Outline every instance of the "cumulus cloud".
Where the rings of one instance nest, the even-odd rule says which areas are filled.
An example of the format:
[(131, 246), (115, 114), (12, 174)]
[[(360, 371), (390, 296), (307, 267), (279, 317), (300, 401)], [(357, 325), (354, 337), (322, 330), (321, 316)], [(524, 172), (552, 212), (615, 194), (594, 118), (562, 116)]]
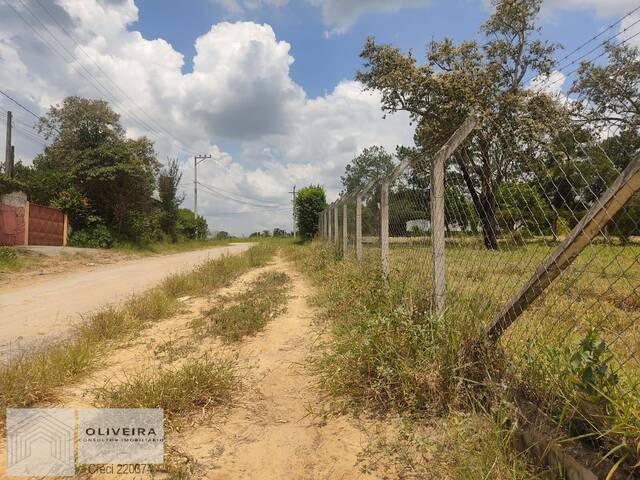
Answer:
[[(183, 56), (163, 39), (148, 40), (131, 28), (139, 12), (132, 0), (61, 0), (44, 2), (53, 17), (49, 17), (36, 0), (23, 0), (26, 7), (15, 7), (32, 25), (31, 31), (8, 5), (0, 2), (0, 85), (37, 114), (72, 94), (108, 99), (120, 114), (130, 136), (147, 135), (154, 140), (161, 160), (174, 155), (184, 160), (183, 186), (186, 194), (185, 206), (192, 207), (193, 162), (187, 158), (194, 152), (211, 152), (215, 158), (199, 166), (199, 181), (219, 191), (214, 195), (203, 186), (199, 199), (199, 211), (209, 218), (210, 227), (239, 233), (278, 226), (290, 228), (289, 191), (292, 185), (325, 184), (332, 198), (339, 192), (339, 177), (346, 163), (361, 149), (374, 143), (393, 150), (396, 145), (412, 143), (412, 133), (407, 116), (397, 115), (383, 121), (379, 96), (362, 91), (361, 84), (344, 80), (330, 94), (312, 99), (291, 79), (289, 69), (294, 60), (288, 43), (278, 40), (271, 27), (250, 22), (218, 23), (197, 39), (192, 73), (182, 74)], [(17, 155), (28, 160), (41, 148), (16, 135)], [(271, 204), (268, 214), (251, 205), (234, 202), (227, 197), (254, 199), (247, 203)], [(3, 109), (13, 109), (18, 119), (31, 120), (7, 100), (0, 100)]]

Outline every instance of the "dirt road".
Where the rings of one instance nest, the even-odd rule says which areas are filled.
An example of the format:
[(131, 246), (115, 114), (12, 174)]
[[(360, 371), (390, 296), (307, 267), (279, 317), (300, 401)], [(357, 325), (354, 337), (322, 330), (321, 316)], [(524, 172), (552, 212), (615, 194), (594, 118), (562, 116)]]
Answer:
[(229, 246), (133, 260), (117, 264), (97, 266), (91, 270), (71, 273), (53, 277), (29, 286), (5, 287), (0, 292), (0, 359), (36, 342), (49, 338), (63, 335), (73, 323), (80, 320), (80, 316), (107, 304), (120, 302), (133, 294), (152, 287), (168, 275), (188, 270), (208, 259), (214, 258), (227, 254), (237, 254), (249, 248), (251, 244), (236, 244)]
[[(188, 423), (168, 434), (166, 452), (178, 452), (180, 458), (187, 459), (194, 469), (190, 478), (201, 480), (270, 480), (293, 479), (326, 480), (372, 480), (372, 476), (362, 473), (358, 464), (358, 457), (368, 440), (365, 430), (352, 418), (332, 415), (325, 418), (315, 416), (323, 402), (316, 388), (316, 380), (305, 366), (315, 338), (313, 323), (316, 310), (308, 304), (312, 291), (304, 278), (286, 263), (278, 259), (268, 266), (248, 272), (230, 286), (209, 297), (196, 297), (185, 300), (182, 312), (174, 317), (154, 323), (138, 337), (112, 353), (101, 368), (78, 383), (60, 388), (54, 401), (41, 407), (87, 408), (95, 405), (95, 389), (107, 384), (116, 385), (145, 371), (160, 371), (164, 368), (171, 368), (185, 361), (186, 357), (158, 354), (160, 346), (171, 344), (178, 352), (183, 347), (189, 347), (184, 355), (196, 358), (204, 356), (236, 355), (246, 378), (241, 397), (226, 407), (206, 407)], [(286, 312), (270, 322), (263, 331), (231, 347), (212, 336), (194, 342), (192, 321), (199, 318), (218, 300), (244, 290), (260, 273), (274, 270), (286, 273), (291, 278), (291, 289)], [(6, 453), (4, 439), (0, 437), (0, 478), (5, 470)], [(108, 480), (114, 476), (91, 475), (92, 480)], [(151, 477), (138, 474), (137, 479)]]

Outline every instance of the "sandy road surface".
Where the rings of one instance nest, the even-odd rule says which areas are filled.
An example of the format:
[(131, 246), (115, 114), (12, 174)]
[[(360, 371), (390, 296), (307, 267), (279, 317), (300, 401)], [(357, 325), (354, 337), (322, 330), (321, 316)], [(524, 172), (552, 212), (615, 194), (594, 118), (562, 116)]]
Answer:
[(99, 266), (89, 271), (76, 272), (55, 277), (33, 285), (14, 288), (9, 286), (0, 291), (0, 359), (28, 345), (43, 339), (63, 335), (73, 323), (80, 320), (80, 316), (107, 304), (119, 302), (132, 295), (155, 285), (168, 275), (188, 270), (210, 258), (239, 253), (249, 248), (251, 244), (236, 244), (227, 246), (175, 254), (139, 259), (117, 264)]

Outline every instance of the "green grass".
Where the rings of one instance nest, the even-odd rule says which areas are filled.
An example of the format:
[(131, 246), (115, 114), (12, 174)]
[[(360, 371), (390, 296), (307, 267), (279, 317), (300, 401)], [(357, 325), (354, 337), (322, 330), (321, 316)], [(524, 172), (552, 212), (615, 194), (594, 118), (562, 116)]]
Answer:
[[(496, 349), (483, 341), (483, 328), (526, 281), (543, 258), (555, 245), (542, 242), (490, 252), (471, 244), (447, 247), (447, 311), (441, 318), (431, 314), (431, 251), (423, 245), (393, 245), (391, 249), (391, 272), (387, 282), (380, 271), (379, 249), (365, 248), (365, 261), (360, 264), (351, 257), (343, 261), (332, 246), (319, 243), (285, 249), (286, 253), (318, 286), (315, 300), (322, 312), (319, 324), (325, 332), (311, 360), (323, 389), (339, 410), (372, 412), (420, 419), (447, 418), (455, 412), (472, 413), (480, 409), (480, 415), (515, 397), (528, 399), (541, 408), (560, 428), (557, 433), (567, 439), (581, 436), (615, 461), (622, 458), (627, 467), (637, 462), (637, 443), (640, 438), (640, 396), (638, 392), (638, 364), (633, 360), (621, 365), (639, 345), (638, 308), (634, 295), (640, 273), (640, 266), (636, 260), (640, 247), (624, 247), (599, 244), (591, 246), (507, 332)], [(505, 442), (499, 449), (496, 443), (495, 458), (510, 459)], [(484, 472), (484, 467), (470, 467), (470, 472)], [(506, 474), (498, 478), (525, 478)], [(586, 341), (593, 328), (596, 337)]]
[(233, 239), (226, 239), (222, 240), (212, 239), (206, 239), (204, 240), (183, 240), (175, 243), (167, 242), (159, 242), (142, 246), (132, 243), (120, 243), (115, 245), (112, 249), (123, 253), (138, 254), (167, 254), (198, 250), (228, 245), (230, 243), (236, 241)]
[(107, 408), (162, 408), (168, 420), (201, 410), (230, 403), (241, 386), (241, 380), (237, 373), (236, 359), (228, 358), (213, 359), (206, 357), (201, 359), (189, 359), (179, 368), (154, 372), (142, 372), (122, 383), (115, 385), (107, 385), (96, 390), (96, 406)]
[(269, 321), (285, 311), (286, 307), (289, 278), (284, 272), (267, 272), (262, 274), (252, 283), (248, 289), (225, 299), (231, 305), (215, 307), (205, 312), (205, 317), (194, 322), (193, 326), (196, 333), (200, 336), (218, 335), (226, 342), (235, 342), (263, 330)]
[(15, 248), (10, 247), (0, 246), (0, 272), (4, 272), (15, 271), (19, 269), (21, 265), (21, 262), (17, 252), (16, 252)]
[(191, 272), (168, 277), (161, 285), (142, 294), (133, 297), (120, 307), (110, 307), (90, 315), (76, 329), (70, 339), (40, 348), (15, 359), (0, 369), (0, 423), (4, 418), (4, 410), (9, 407), (28, 407), (54, 398), (56, 388), (80, 379), (97, 366), (101, 357), (120, 344), (127, 338), (145, 328), (150, 322), (169, 317), (177, 311), (179, 305), (177, 299), (182, 295), (210, 293), (229, 284), (251, 269), (266, 264), (274, 253), (274, 246), (269, 244), (258, 244), (240, 255), (223, 257), (206, 262)]

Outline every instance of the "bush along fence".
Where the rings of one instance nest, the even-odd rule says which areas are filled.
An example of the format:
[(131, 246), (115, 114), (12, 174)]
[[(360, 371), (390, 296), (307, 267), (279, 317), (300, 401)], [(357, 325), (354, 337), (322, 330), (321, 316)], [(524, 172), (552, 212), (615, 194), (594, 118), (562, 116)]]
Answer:
[(504, 119), (499, 121), (488, 115), (469, 115), (445, 141), (431, 150), (405, 151), (392, 173), (381, 178), (365, 179), (359, 189), (346, 192), (319, 215), (319, 238), (334, 244), (344, 258), (362, 262), (379, 262), (383, 276), (429, 298), (431, 315), (444, 317), (445, 324), (462, 325), (460, 318), (469, 320), (477, 327), (481, 342), (505, 356), (507, 389), (523, 410), (553, 426), (557, 435), (581, 440), (579, 446), (588, 446), (619, 468), (637, 472), (640, 455), (640, 222), (640, 156), (635, 143), (612, 131), (589, 135), (580, 130), (550, 122), (544, 129), (534, 130)]

